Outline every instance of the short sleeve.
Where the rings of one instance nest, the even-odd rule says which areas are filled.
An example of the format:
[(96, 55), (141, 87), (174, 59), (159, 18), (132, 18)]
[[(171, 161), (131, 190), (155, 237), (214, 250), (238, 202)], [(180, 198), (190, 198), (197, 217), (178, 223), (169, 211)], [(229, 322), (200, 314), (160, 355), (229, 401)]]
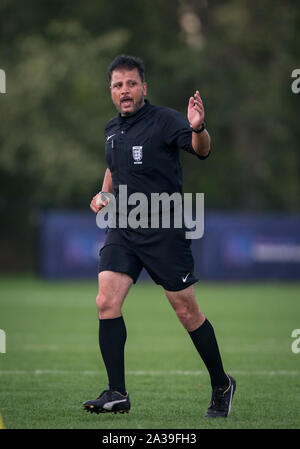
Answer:
[(194, 150), (192, 144), (192, 131), (189, 123), (187, 119), (183, 115), (176, 111), (169, 108), (165, 108), (164, 113), (162, 118), (163, 134), (165, 143), (171, 148), (178, 149), (177, 150), (181, 149), (195, 156), (200, 159), (206, 159), (210, 153), (206, 156), (199, 156)]

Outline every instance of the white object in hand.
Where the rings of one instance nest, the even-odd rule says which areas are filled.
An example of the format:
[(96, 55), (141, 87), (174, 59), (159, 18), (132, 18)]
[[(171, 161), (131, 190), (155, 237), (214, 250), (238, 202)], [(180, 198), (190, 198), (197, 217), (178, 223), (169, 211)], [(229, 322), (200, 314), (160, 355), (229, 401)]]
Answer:
[(104, 203), (107, 199), (105, 195), (101, 192), (99, 192), (96, 198), (96, 204), (97, 206), (102, 205), (104, 205)]

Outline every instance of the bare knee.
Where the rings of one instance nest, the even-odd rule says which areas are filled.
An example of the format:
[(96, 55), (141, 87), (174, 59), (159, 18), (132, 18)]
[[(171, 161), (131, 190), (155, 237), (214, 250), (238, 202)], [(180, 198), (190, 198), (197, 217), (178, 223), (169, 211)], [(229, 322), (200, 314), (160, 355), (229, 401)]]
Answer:
[(193, 316), (191, 308), (184, 304), (181, 304), (173, 309), (175, 310), (177, 316), (181, 323), (188, 323), (192, 320)]
[(96, 299), (96, 303), (98, 310), (99, 318), (104, 319), (115, 318), (121, 315), (121, 311), (123, 302), (130, 287), (132, 281), (129, 276), (118, 273), (107, 272), (103, 272), (99, 274), (99, 286), (98, 293)]
[(201, 326), (202, 323), (204, 322), (205, 318), (201, 311), (200, 311), (198, 307), (194, 307), (193, 305), (182, 304), (175, 308), (174, 309), (179, 320), (186, 329), (190, 332), (196, 329)]
[(192, 289), (186, 291), (182, 292), (165, 292), (178, 318), (184, 327), (190, 332), (198, 328), (204, 323), (205, 317), (199, 308), (197, 303)]
[(96, 299), (96, 303), (100, 319), (101, 318), (113, 318), (121, 315), (121, 305), (116, 304), (113, 297), (109, 294), (105, 294), (105, 292), (100, 291), (97, 296)]

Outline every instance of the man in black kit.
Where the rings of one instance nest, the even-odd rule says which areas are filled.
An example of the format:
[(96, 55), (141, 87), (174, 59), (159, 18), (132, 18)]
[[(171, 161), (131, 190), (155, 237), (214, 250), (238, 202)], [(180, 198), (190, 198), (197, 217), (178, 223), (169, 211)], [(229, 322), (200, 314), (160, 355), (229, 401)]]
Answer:
[[(96, 301), (99, 314), (99, 345), (108, 376), (108, 389), (102, 392), (98, 398), (84, 402), (83, 407), (88, 411), (97, 413), (108, 412), (129, 412), (130, 400), (125, 386), (124, 349), (127, 333), (121, 309), (124, 300), (132, 284), (136, 282), (143, 267), (147, 270), (152, 279), (164, 288), (166, 296), (182, 324), (189, 334), (210, 375), (212, 395), (205, 417), (228, 417), (236, 384), (235, 380), (224, 371), (213, 327), (200, 310), (195, 297), (193, 285), (197, 280), (193, 274), (193, 259), (190, 247), (190, 240), (186, 239), (184, 225), (180, 228), (171, 225), (169, 229), (145, 227), (134, 229), (120, 225), (108, 229), (105, 242), (100, 251), (100, 260), (98, 280), (99, 289)], [(89, 206), (96, 213), (108, 204), (108, 199), (102, 200), (104, 193), (113, 194), (117, 203), (121, 186), (126, 186), (128, 196), (136, 192), (144, 193), (149, 200), (152, 193), (182, 193), (182, 174), (180, 156), (181, 149), (190, 153), (199, 159), (207, 158), (210, 151), (210, 137), (204, 124), (204, 107), (198, 90), (189, 100), (186, 118), (171, 108), (153, 106), (145, 99), (147, 86), (145, 81), (143, 61), (135, 57), (123, 55), (116, 57), (109, 67), (111, 98), (119, 114), (107, 124), (105, 131), (107, 168), (105, 174), (101, 192), (95, 195)], [(117, 205), (116, 215), (121, 219), (121, 204)]]

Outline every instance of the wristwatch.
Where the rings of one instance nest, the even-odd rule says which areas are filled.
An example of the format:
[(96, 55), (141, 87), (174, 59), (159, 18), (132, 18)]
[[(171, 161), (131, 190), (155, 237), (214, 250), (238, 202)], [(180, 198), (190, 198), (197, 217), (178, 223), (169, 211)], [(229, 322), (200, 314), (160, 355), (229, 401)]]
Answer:
[(200, 129), (194, 129), (191, 125), (192, 132), (194, 132), (198, 134), (199, 134), (204, 131), (205, 128), (206, 130), (206, 126), (205, 122), (203, 122)]

